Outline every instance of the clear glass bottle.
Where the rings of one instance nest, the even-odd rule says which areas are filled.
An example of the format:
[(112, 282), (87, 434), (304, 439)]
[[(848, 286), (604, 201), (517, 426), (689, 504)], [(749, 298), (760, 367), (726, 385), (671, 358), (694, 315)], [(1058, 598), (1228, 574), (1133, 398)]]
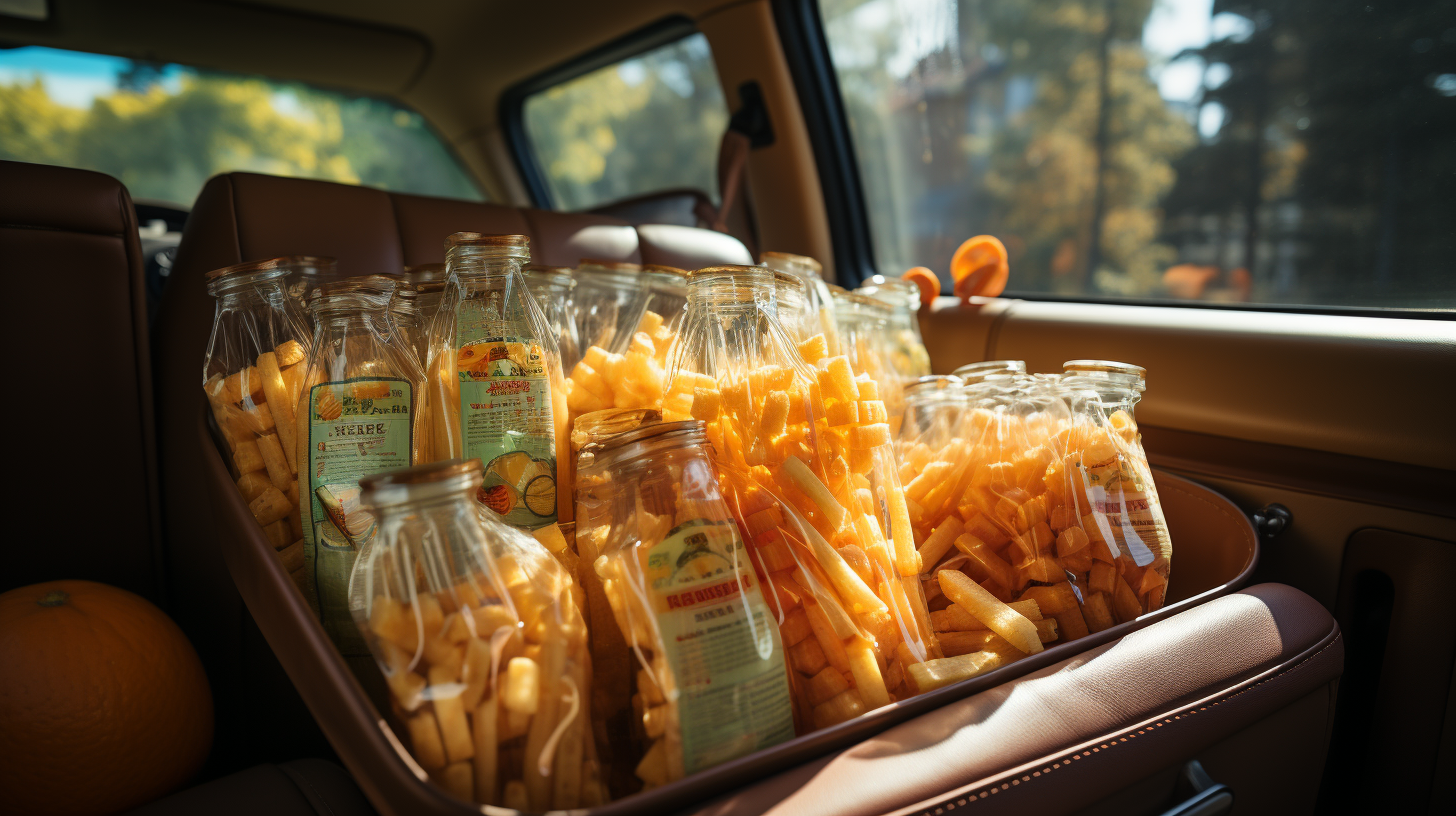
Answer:
[(392, 279), (378, 275), (325, 281), (314, 294), (310, 306), (316, 328), (297, 409), (297, 452), (301, 478), (298, 482), (307, 580), (306, 596), (319, 615), (323, 626), (348, 660), (369, 655), (348, 611), (348, 581), (358, 549), (374, 532), (374, 518), (360, 508), (358, 482), (362, 477), (413, 465), (420, 459), (420, 397), (424, 379), (413, 353), (392, 333), (387, 312), (396, 286)]
[(362, 478), (362, 502), (377, 519), (378, 533), (362, 545), (347, 592), (352, 618), (387, 683), (389, 704), (412, 755), (434, 782), (464, 801), (539, 812), (605, 804), (590, 726), (590, 670), (585, 622), (571, 592), (572, 581), (564, 568), (535, 539), (480, 512), (475, 497), (484, 480), (480, 461), (449, 460)]
[(628, 341), (620, 336), (631, 333), (637, 324), (633, 316), (640, 297), (640, 264), (585, 258), (580, 261), (573, 274), (577, 284), (574, 294), (573, 307), (578, 339), (584, 352), (593, 345), (609, 350)]
[(556, 338), (543, 311), (528, 290), (521, 268), (529, 259), (529, 238), (521, 235), (486, 235), (462, 231), (446, 239), (449, 280), (431, 335), (431, 410), (435, 458), (479, 458), (486, 466), (480, 501), (514, 527), (536, 529), (571, 517), (570, 490), (558, 490), (558, 482), (570, 486), (566, 395)]
[(531, 264), (523, 267), (523, 274), (528, 288), (542, 310), (557, 340), (563, 371), (569, 371), (580, 358), (580, 350), (573, 313), (573, 290), (576, 285), (569, 268)]
[(822, 332), (825, 336), (828, 355), (840, 354), (839, 334), (835, 320), (833, 290), (841, 288), (824, 281), (822, 265), (816, 260), (807, 256), (781, 252), (767, 251), (760, 254), (762, 263), (769, 268), (792, 275), (803, 281), (805, 288), (805, 308), (810, 314), (808, 322), (817, 322), (820, 328), (811, 334)]
[(919, 561), (893, 456), (889, 423), (874, 379), (855, 376), (847, 356), (820, 356), (811, 367), (778, 318), (773, 271), (763, 267), (723, 266), (697, 270), (689, 278), (688, 317), (670, 378), (670, 393), (692, 393), (692, 416), (704, 421), (730, 504), (744, 521), (751, 556), (774, 591), (770, 594), (791, 659), (797, 647), (806, 653), (795, 664), (795, 702), (800, 720), (807, 727), (827, 727), (910, 694), (904, 678), (909, 667), (936, 655), (918, 579)]
[(618, 712), (632, 711), (631, 732), (612, 734), (611, 754), (632, 766), (645, 790), (793, 738), (795, 731), (785, 651), (774, 619), (707, 450), (704, 422), (690, 421), (647, 424), (588, 445), (581, 455), (578, 536), (590, 538), (599, 556), (594, 563), (623, 639), (613, 664), (625, 664), (630, 683), (608, 698), (598, 716), (608, 721)]
[(444, 263), (430, 263), (406, 267), (403, 271), (402, 276), (416, 294), (416, 305), (421, 326), (428, 332), (432, 326), (438, 312), (440, 303), (443, 298), (447, 277)]
[(298, 472), (295, 409), (303, 381), (304, 363), (311, 340), (307, 321), (287, 292), (290, 259), (280, 258), (231, 266), (207, 273), (207, 290), (216, 300), (214, 322), (203, 364), (203, 387), (228, 455), (228, 461), (239, 490), (292, 577), (302, 587), (305, 582), (303, 538), (296, 481)]
[(931, 373), (928, 353), (921, 333), (918, 316), (921, 305), (920, 288), (913, 283), (902, 279), (876, 275), (855, 291), (881, 301), (889, 307), (889, 333), (890, 364), (903, 381), (907, 383)]

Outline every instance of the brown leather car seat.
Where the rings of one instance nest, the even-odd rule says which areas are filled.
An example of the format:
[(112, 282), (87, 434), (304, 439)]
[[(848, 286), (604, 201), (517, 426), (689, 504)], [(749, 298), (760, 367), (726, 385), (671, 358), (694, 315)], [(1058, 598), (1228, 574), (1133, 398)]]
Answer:
[(259, 761), (328, 753), (321, 735), (300, 739), (313, 725), (248, 614), (211, 535), (215, 519), (206, 488), (199, 447), (209, 444), (200, 382), (203, 353), (213, 317), (213, 300), (206, 294), (203, 277), (207, 271), (248, 260), (295, 254), (334, 256), (345, 274), (396, 273), (407, 265), (444, 261), (444, 237), (461, 230), (529, 235), (536, 262), (570, 266), (585, 257), (693, 267), (717, 263), (752, 263), (752, 256), (738, 239), (707, 230), (670, 226), (633, 226), (613, 218), (390, 193), (365, 187), (233, 172), (210, 179), (191, 211), (154, 327), (168, 576), (176, 617), (197, 646), (212, 680), (218, 705), (218, 747), (235, 755), (219, 764), (228, 770)]
[(14, 511), (33, 521), (19, 526), (36, 534), (9, 547), (0, 574), (0, 591), (41, 581), (72, 577), (111, 583), (160, 602), (158, 485), (142, 262), (135, 212), (127, 189), (114, 178), (97, 172), (0, 160), (0, 269), (5, 269), (9, 308), (4, 324), (4, 345), (16, 367), (11, 373), (18, 414), (12, 418), (10, 460), (21, 467), (12, 478)]

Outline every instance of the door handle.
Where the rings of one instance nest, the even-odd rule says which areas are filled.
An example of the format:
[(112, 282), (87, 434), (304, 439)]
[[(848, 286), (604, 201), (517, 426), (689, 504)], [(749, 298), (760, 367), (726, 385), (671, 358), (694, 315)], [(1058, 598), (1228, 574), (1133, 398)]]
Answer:
[(1232, 789), (1226, 785), (1213, 782), (1198, 760), (1192, 760), (1184, 767), (1182, 781), (1193, 790), (1192, 795), (1162, 813), (1161, 816), (1222, 816), (1231, 812), (1234, 801)]

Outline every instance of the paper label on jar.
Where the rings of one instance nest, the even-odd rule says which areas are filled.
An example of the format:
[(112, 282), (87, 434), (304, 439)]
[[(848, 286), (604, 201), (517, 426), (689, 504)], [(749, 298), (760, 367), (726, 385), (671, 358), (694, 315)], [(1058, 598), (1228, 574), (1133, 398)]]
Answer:
[(459, 343), (457, 358), (461, 405), (460, 418), (464, 458), (480, 458), (486, 473), (478, 498), (511, 525), (533, 530), (557, 521), (555, 426), (548, 373), (542, 346), (532, 338), (513, 335), (488, 335), (483, 322), (462, 307), (457, 325)]
[(684, 772), (690, 774), (794, 737), (791, 704), (782, 647), (775, 620), (765, 602), (736, 525), (699, 519), (682, 524), (648, 552), (647, 581), (667, 657), (677, 681)]
[(1103, 537), (1110, 544), (1123, 543), (1129, 555), (1138, 566), (1146, 566), (1158, 555), (1168, 558), (1171, 552), (1171, 543), (1164, 515), (1152, 485), (1144, 483), (1137, 471), (1114, 464), (1100, 467), (1080, 466), (1093, 512)]
[(395, 378), (359, 378), (316, 385), (309, 392), (307, 481), (300, 484), (300, 499), (311, 509), (304, 525), (306, 575), (311, 576), (308, 593), (326, 631), (345, 655), (369, 653), (350, 611), (348, 595), (349, 580), (358, 550), (374, 533), (374, 517), (359, 507), (359, 478), (412, 465), (412, 387), (407, 380)]

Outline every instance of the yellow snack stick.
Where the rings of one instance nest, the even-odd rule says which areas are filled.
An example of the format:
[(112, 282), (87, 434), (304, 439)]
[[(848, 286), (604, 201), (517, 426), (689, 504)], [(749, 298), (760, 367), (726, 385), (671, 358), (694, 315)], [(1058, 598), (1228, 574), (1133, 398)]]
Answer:
[(699, 388), (693, 389), (692, 416), (696, 419), (709, 422), (717, 418), (721, 409), (722, 401), (721, 392), (714, 389)]
[(843, 526), (847, 516), (847, 511), (835, 498), (807, 465), (797, 457), (785, 460), (780, 471), (795, 487), (806, 495), (819, 509), (825, 517), (831, 530), (837, 531)]
[(502, 702), (506, 709), (524, 714), (534, 714), (538, 708), (540, 692), (539, 667), (530, 657), (513, 657), (509, 663), (503, 682), (503, 691)]
[(817, 334), (798, 344), (798, 351), (806, 363), (812, 366), (827, 355), (829, 350), (826, 338), (823, 334)]
[(891, 444), (892, 438), (890, 426), (886, 423), (875, 423), (866, 425), (859, 425), (850, 429), (849, 441), (852, 449), (867, 450), (883, 445)]
[(940, 524), (922, 544), (919, 550), (921, 562), (928, 567), (939, 563), (954, 545), (955, 539), (964, 533), (964, 525), (959, 516), (951, 515)]
[(435, 716), (431, 711), (423, 711), (408, 720), (407, 724), (414, 755), (422, 767), (431, 770), (442, 769), (446, 764), (446, 755)]
[(835, 400), (831, 400), (826, 403), (826, 410), (825, 415), (831, 427), (851, 426), (859, 422), (859, 417), (857, 403), (853, 402), (843, 402)]
[(856, 611), (864, 612), (887, 611), (885, 603), (877, 596), (844, 559), (817, 531), (810, 528), (806, 530), (814, 556), (843, 600)]
[(830, 359), (826, 368), (819, 378), (826, 398), (833, 398), (845, 402), (856, 402), (859, 398), (859, 391), (851, 365), (847, 357), (838, 356)]
[(573, 413), (582, 414), (605, 409), (612, 407), (612, 402), (604, 401), (587, 387), (568, 379), (566, 383), (568, 391), (567, 398), (568, 409)]
[(294, 481), (286, 457), (277, 434), (267, 434), (257, 438), (256, 442), (270, 479), (274, 486), (281, 491), (289, 491)]
[[(265, 471), (256, 471), (242, 474), (237, 480), (238, 489), (245, 499), (250, 502), (264, 492), (272, 484)], [(1110, 581), (1108, 587), (1109, 593), (1111, 586)]]
[(256, 441), (247, 439), (238, 439), (233, 454), (234, 464), (239, 474), (244, 474), (264, 470), (266, 466)]
[(292, 504), (284, 494), (275, 487), (270, 487), (249, 503), (249, 510), (261, 526), (266, 526), (276, 521), (286, 519), (292, 510)]
[(655, 345), (649, 333), (641, 331), (636, 331), (632, 337), (627, 352), (630, 355), (638, 355), (648, 358), (654, 358), (656, 354), (656, 350)]
[(1034, 623), (996, 598), (978, 584), (963, 573), (955, 570), (942, 570), (937, 573), (942, 591), (955, 603), (959, 604), (1022, 652), (1032, 654), (1042, 651), (1043, 647)]
[(862, 637), (856, 636), (847, 644), (846, 649), (851, 671), (855, 680), (855, 685), (867, 710), (872, 710), (889, 704), (890, 698), (874, 652), (869, 642)]
[(957, 604), (952, 604), (944, 609), (930, 612), (932, 628), (937, 632), (986, 630), (986, 625)]
[[(293, 403), (289, 401), (289, 394), (275, 352), (265, 352), (257, 357), (257, 369), (267, 401), (267, 409), (272, 413), (283, 450), (291, 473), (297, 474), (296, 457), (296, 448), (297, 430)], [(296, 346), (296, 341), (288, 341)]]
[(874, 401), (881, 400), (877, 381), (865, 373), (856, 377), (856, 386), (858, 399), (862, 401)]
[(886, 507), (888, 512), (891, 536), (894, 548), (895, 565), (901, 576), (920, 574), (922, 561), (915, 547), (910, 516), (904, 492), (891, 484), (885, 493)]
[[(816, 602), (804, 604), (810, 621), (811, 627), (826, 657), (835, 669), (842, 672), (851, 672), (851, 667), (842, 637), (837, 634), (829, 616), (826, 614), (824, 606)], [(851, 629), (851, 637), (859, 636), (857, 630)]]
[(884, 402), (879, 400), (865, 400), (858, 403), (861, 421), (867, 423), (888, 423), (888, 415)]
[(237, 404), (250, 395), (262, 393), (262, 383), (254, 366), (249, 366), (226, 377), (223, 381), (223, 398), (226, 403)]
[(789, 394), (785, 391), (780, 390), (771, 392), (765, 397), (762, 419), (760, 427), (760, 438), (764, 439), (782, 434), (785, 429), (789, 411)]
[(277, 363), (280, 368), (291, 366), (301, 362), (305, 356), (305, 352), (301, 344), (295, 340), (288, 340), (276, 347), (273, 353)]
[(915, 693), (919, 694), (964, 680), (971, 679), (999, 667), (1003, 662), (1001, 656), (991, 651), (981, 651), (957, 656), (930, 660), (906, 667), (907, 682)]
[(578, 362), (572, 371), (570, 378), (576, 387), (583, 388), (589, 391), (601, 401), (610, 405), (613, 401), (613, 389), (604, 379), (598, 370), (583, 360)]
[(908, 498), (928, 507), (925, 498), (932, 488), (941, 483), (954, 467), (949, 461), (936, 461), (927, 464), (921, 473), (913, 479), (905, 487), (905, 493)]

